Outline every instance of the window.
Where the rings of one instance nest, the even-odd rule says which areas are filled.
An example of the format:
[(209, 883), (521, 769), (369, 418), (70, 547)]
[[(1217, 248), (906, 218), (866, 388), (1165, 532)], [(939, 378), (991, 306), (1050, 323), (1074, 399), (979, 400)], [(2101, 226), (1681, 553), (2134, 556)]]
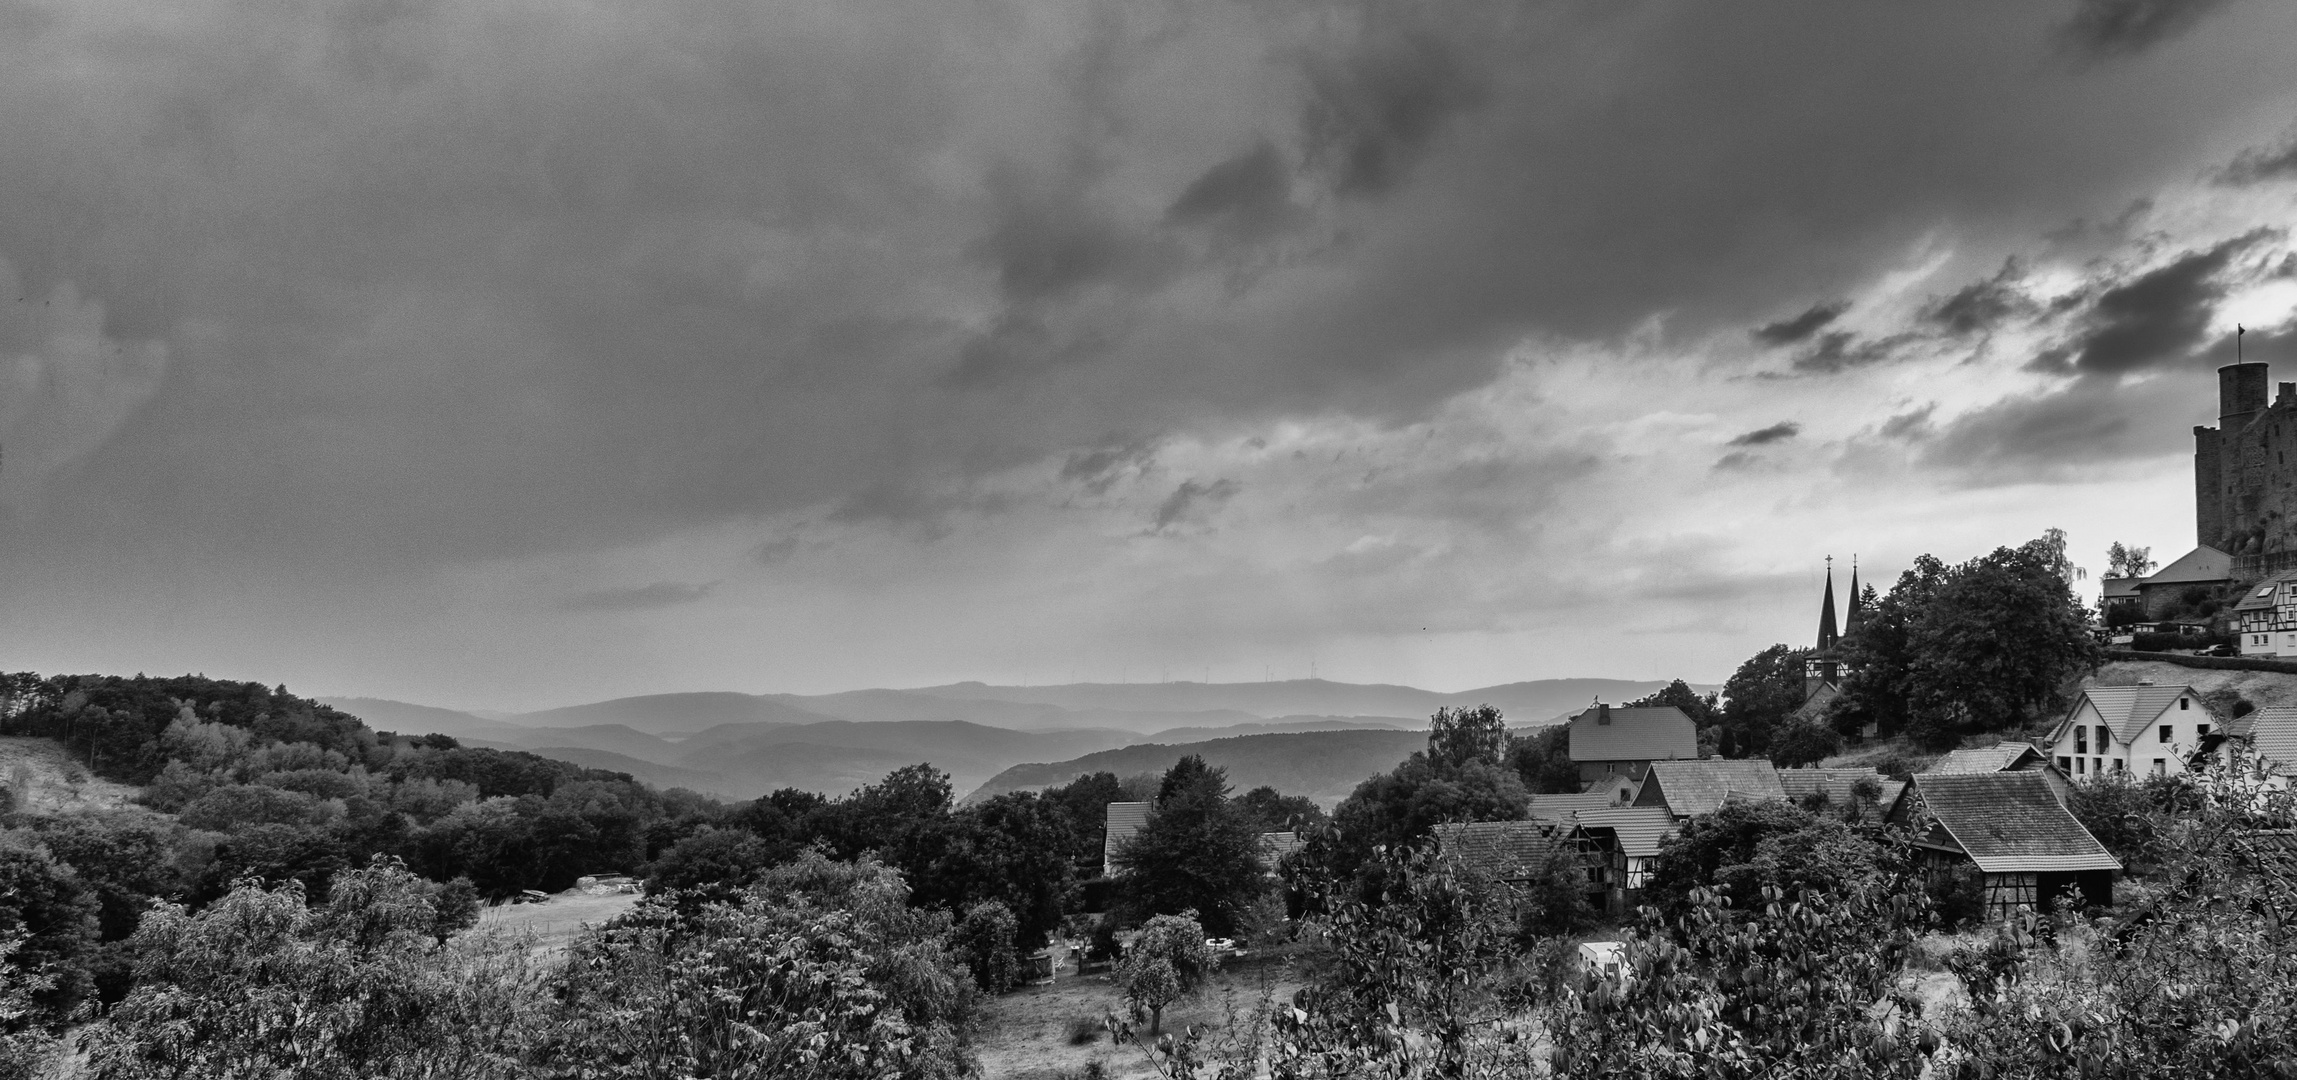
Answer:
[(2126, 772), (2126, 761), (2121, 758), (2115, 758), (2112, 763), (2114, 771), (2118, 773), (2122, 772)]
[(2158, 741), (2166, 745), (2173, 741), (2173, 725), (2168, 724), (2164, 724), (2159, 726)]
[(2096, 730), (2096, 742), (2099, 753), (2103, 753), (2112, 745), (2108, 727), (2100, 724)]
[(2165, 761), (2161, 758), (2156, 758), (2152, 760), (2152, 773), (2156, 776), (2161, 776), (2165, 775)]
[(2077, 775), (2081, 775), (2085, 773), (2088, 760), (2086, 757), (2077, 757), (2075, 760), (2075, 771)]
[(2210, 731), (2210, 725), (2206, 724), (2197, 724), (2196, 728), (2197, 742), (2207, 737)]
[(2190, 699), (2180, 697), (2179, 706), (2180, 710), (2189, 710), (2190, 706)]
[(2085, 755), (2089, 752), (2088, 737), (2088, 729), (2086, 725), (2075, 727), (2075, 753)]
[(2061, 756), (2056, 759), (2062, 772), (2071, 773), (2073, 770), (2072, 759), (2067, 756)]

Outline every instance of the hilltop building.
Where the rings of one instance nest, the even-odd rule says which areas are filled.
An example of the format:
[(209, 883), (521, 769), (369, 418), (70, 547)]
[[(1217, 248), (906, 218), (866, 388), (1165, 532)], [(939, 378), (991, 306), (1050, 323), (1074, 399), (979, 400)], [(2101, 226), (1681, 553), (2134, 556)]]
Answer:
[(1672, 706), (1628, 708), (1597, 702), (1568, 722), (1567, 736), (1569, 757), (1578, 767), (1582, 785), (1594, 784), (1614, 775), (1640, 782), (1654, 760), (1696, 759), (1698, 755), (1696, 725), (1682, 710)]
[(1799, 718), (1821, 718), (1832, 701), (1840, 695), (1842, 683), (1850, 672), (1843, 647), (1846, 640), (1854, 637), (1862, 628), (1866, 613), (1854, 556), (1850, 587), (1850, 599), (1841, 630), (1837, 631), (1836, 610), (1829, 555), (1815, 647), (1804, 654), (1804, 701), (1794, 714)]

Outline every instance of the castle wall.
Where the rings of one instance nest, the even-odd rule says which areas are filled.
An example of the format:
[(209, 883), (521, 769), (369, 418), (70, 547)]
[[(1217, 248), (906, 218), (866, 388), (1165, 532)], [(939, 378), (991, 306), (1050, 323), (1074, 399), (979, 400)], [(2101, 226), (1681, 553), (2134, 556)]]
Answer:
[(2220, 371), (2221, 417), (2218, 429), (2196, 428), (2196, 539), (2241, 558), (2297, 550), (2297, 384), (2283, 383), (2279, 400), (2266, 404), (2267, 364), (2230, 365)]

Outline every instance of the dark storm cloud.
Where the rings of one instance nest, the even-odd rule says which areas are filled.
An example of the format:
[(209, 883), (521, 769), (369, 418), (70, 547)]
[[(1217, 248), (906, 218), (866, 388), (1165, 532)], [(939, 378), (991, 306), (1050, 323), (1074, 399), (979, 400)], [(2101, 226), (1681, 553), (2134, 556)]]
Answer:
[(1182, 483), (1160, 504), (1155, 513), (1151, 531), (1161, 531), (1184, 521), (1197, 520), (1235, 496), (1242, 488), (1236, 481), (1224, 478), (1207, 483), (1200, 483), (1192, 479)]
[(1922, 321), (1958, 338), (1990, 332), (2011, 319), (2036, 313), (2038, 306), (2017, 284), (2024, 276), (2022, 268), (2014, 259), (1993, 278), (1972, 283), (1934, 302), (1921, 312)]
[(1823, 375), (1834, 374), (1889, 361), (1898, 357), (1901, 349), (1910, 339), (1910, 335), (1896, 334), (1881, 338), (1862, 338), (1850, 331), (1835, 331), (1822, 334), (1816, 344), (1795, 357), (1793, 367), (1798, 372)]
[(1311, 56), (1304, 68), (1311, 91), (1303, 122), (1308, 160), (1330, 173), (1332, 190), (1341, 195), (1378, 195), (1403, 184), (1415, 162), (1426, 153), (1451, 118), (1485, 102), (1487, 90), (1472, 58), (1432, 30), (1408, 27), (1394, 33), (1369, 33), (1350, 54), (1340, 57)]
[(565, 610), (581, 612), (600, 611), (640, 611), (672, 607), (699, 601), (710, 594), (713, 583), (687, 583), (662, 581), (644, 585), (601, 589), (571, 598), (561, 605)]
[[(1749, 326), (1900, 258), (1916, 238), (2026, 235), (2081, 208), (2124, 204), (2210, 138), (2196, 118), (2237, 114), (2257, 100), (2254, 56), (2166, 73), (2127, 63), (2076, 75), (2045, 64), (2058, 12), (1995, 4), (1946, 18), (1910, 5), (1339, 5), (1299, 19), (1240, 8), (891, 4), (582, 6), (533, 14), (464, 7), (186, 4), (162, 19), (55, 0), (0, 41), (0, 252), (31, 297), (77, 289), (112, 348), (149, 363), (91, 367), (87, 408), (51, 428), (84, 440), (38, 478), (0, 477), (0, 523), (15, 551), (113, 583), (132, 565), (187, 579), (215, 565), (300, 566), (318, 578), (643, 541), (698, 524), (827, 507), (904, 528), (973, 507), (962, 493), (981, 475), (1240, 419), (1333, 414), (1410, 419), (1489, 379), (1524, 335), (1609, 340), (1663, 311), (1670, 335)], [(1879, 343), (1813, 331), (1802, 366), (1822, 372), (1886, 357)], [(2243, 43), (2286, 40), (2290, 16), (2275, 5), (2228, 10)], [(1240, 254), (1201, 239), (1216, 233), (1268, 268), (1245, 286), (1224, 287)]]
[(1750, 332), (1756, 343), (1773, 347), (1791, 344), (1805, 340), (1833, 322), (1850, 307), (1849, 301), (1836, 301), (1816, 305), (1799, 315), (1762, 326)]
[(2082, 318), (2082, 328), (2063, 367), (2087, 375), (2116, 375), (2180, 362), (2204, 341), (2216, 303), (2226, 295), (2225, 273), (2236, 256), (2250, 250), (2270, 234), (2254, 232), (2205, 249), (2187, 253), (2165, 265), (2101, 292)]
[(1791, 421), (1782, 421), (1769, 426), (1744, 433), (1729, 440), (1726, 445), (1735, 447), (1758, 446), (1784, 441), (1794, 438), (1800, 431), (1800, 425)]
[(2271, 181), (2297, 179), (2297, 133), (2293, 133), (2276, 145), (2253, 147), (2242, 152), (2217, 175), (2219, 182), (2236, 186), (2243, 186)]
[(2125, 387), (2105, 379), (2079, 379), (2058, 388), (2012, 397), (1933, 426), (1928, 408), (1894, 418), (1881, 429), (1881, 437), (1915, 445), (1916, 460), (1923, 466), (1957, 473), (1977, 484), (2049, 482), (2079, 471), (2104, 472), (2123, 462), (2191, 450), (2190, 428), (2197, 406), (2206, 412), (2214, 381), (2204, 372), (2186, 371)]
[(2227, 0), (2077, 0), (2074, 12), (2059, 31), (2064, 44), (2080, 58), (2098, 59), (2136, 54), (2187, 33), (2213, 12), (2225, 6)]

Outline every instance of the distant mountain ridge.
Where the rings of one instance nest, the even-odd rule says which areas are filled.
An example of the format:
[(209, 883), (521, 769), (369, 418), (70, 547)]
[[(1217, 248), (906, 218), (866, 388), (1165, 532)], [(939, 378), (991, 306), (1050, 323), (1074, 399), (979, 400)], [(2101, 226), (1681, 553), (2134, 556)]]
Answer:
[(1144, 773), (1161, 773), (1189, 754), (1201, 755), (1208, 764), (1225, 770), (1232, 791), (1239, 793), (1263, 785), (1311, 798), (1330, 808), (1368, 777), (1389, 770), (1413, 752), (1425, 748), (1427, 736), (1423, 731), (1344, 730), (1246, 735), (1188, 743), (1136, 745), (1090, 754), (1064, 762), (1019, 764), (997, 775), (964, 797), (968, 804), (1012, 791), (1035, 790), (1066, 783), (1076, 777), (1106, 770), (1123, 777)]
[(1319, 680), (1231, 684), (1167, 683), (1004, 687), (974, 682), (907, 690), (873, 689), (821, 695), (753, 694), (720, 691), (646, 695), (519, 713), (478, 713), (372, 698), (320, 699), (383, 730), (451, 737), (629, 773), (659, 786), (681, 786), (745, 800), (786, 785), (836, 795), (876, 780), (895, 767), (924, 760), (948, 772), (960, 792), (983, 785), (1024, 763), (1073, 760), (1144, 744), (1187, 745), (1262, 735), (1354, 732), (1422, 739), (1429, 714), (1446, 705), (1493, 704), (1515, 725), (1549, 723), (1596, 698), (1619, 703), (1656, 691), (1662, 683), (1598, 679), (1565, 679), (1517, 683), (1447, 694), (1394, 685), (1358, 685)]

